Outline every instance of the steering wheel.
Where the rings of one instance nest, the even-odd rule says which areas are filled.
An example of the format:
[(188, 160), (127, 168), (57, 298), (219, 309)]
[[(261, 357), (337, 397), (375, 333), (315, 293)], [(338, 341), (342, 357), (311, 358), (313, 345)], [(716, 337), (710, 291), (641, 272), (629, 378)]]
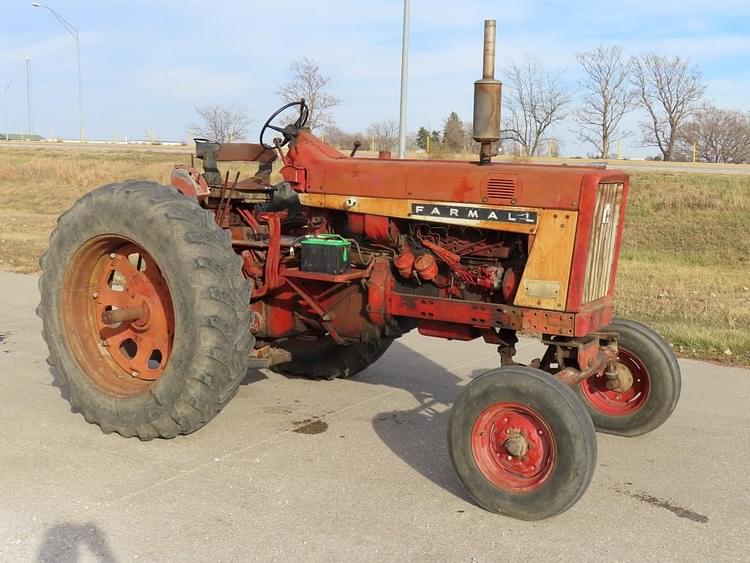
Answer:
[[(283, 135), (283, 140), (279, 146), (283, 146), (287, 144), (307, 122), (309, 117), (309, 108), (303, 98), (302, 100), (289, 103), (281, 107), (270, 116), (263, 126), (260, 133), (260, 144), (267, 149), (274, 149), (277, 145), (269, 145), (264, 142), (265, 133), (269, 129), (279, 132)], [(280, 114), (289, 108), (299, 105), (299, 116), (296, 121), (287, 125), (283, 128), (273, 124), (273, 120)]]

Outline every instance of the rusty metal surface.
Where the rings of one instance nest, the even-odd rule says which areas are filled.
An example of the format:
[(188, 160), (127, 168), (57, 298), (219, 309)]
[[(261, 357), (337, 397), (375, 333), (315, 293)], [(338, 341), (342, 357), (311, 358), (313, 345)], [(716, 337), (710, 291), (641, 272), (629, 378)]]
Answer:
[(76, 252), (66, 272), (61, 295), (61, 310), (67, 343), (83, 371), (102, 391), (116, 397), (131, 397), (147, 391), (166, 369), (172, 351), (175, 320), (169, 288), (152, 256), (128, 239), (114, 235), (92, 238)]
[(498, 304), (441, 298), (436, 298), (392, 292), (388, 301), (388, 312), (394, 316), (403, 316), (431, 321), (441, 321), (484, 328), (506, 328), (569, 336), (573, 335), (575, 316), (572, 314), (521, 308)]
[(218, 161), (246, 161), (273, 162), (276, 158), (276, 152), (265, 148), (261, 144), (249, 143), (222, 143), (216, 156)]

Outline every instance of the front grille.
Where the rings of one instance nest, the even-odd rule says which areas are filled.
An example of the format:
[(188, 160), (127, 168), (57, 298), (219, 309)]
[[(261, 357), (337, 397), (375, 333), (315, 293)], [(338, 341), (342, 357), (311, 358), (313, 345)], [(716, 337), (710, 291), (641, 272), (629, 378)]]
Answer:
[(619, 227), (620, 210), (622, 202), (623, 183), (611, 183), (609, 184), (600, 184), (596, 200), (591, 235), (589, 243), (584, 287), (582, 303), (587, 303), (604, 297), (608, 292), (614, 258), (616, 240)]
[(515, 195), (515, 179), (511, 177), (500, 177), (496, 176), (488, 178), (486, 186), (486, 196), (489, 203), (504, 205), (509, 205), (514, 203)]

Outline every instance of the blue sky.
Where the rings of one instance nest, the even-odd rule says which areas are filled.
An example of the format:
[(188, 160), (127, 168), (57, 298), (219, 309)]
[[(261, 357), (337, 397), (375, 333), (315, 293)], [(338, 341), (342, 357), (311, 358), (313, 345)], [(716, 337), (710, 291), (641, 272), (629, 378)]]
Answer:
[[(50, 0), (46, 1), (81, 30), (86, 130), (88, 138), (143, 138), (147, 130), (164, 139), (186, 139), (196, 105), (218, 102), (242, 104), (253, 119), (251, 138), (267, 115), (281, 103), (274, 91), (289, 78), (288, 64), (304, 56), (314, 59), (333, 80), (331, 91), (343, 101), (336, 115), (338, 125), (347, 130), (364, 130), (371, 121), (398, 118), (402, 0), (387, 1), (330, 0), (281, 2), (224, 0), (217, 2), (188, 0)], [(724, 107), (750, 111), (750, 0), (574, 1), (412, 0), (410, 77), (409, 82), (409, 131), (423, 125), (437, 129), (451, 110), (470, 120), (473, 81), (480, 77), (483, 18), (496, 18), (498, 27), (498, 72), (509, 60), (520, 60), (526, 52), (538, 56), (551, 70), (562, 73), (572, 88), (581, 78), (574, 54), (601, 43), (617, 43), (630, 55), (652, 50), (665, 54), (688, 57), (701, 67), (708, 87), (707, 98)], [(11, 131), (26, 128), (26, 56), (32, 59), (35, 132), (47, 136), (78, 137), (75, 43), (49, 12), (31, 7), (31, 1), (0, 0), (0, 87), (15, 77), (8, 96)], [(585, 154), (592, 149), (576, 141), (571, 120), (556, 129), (566, 154)], [(635, 132), (623, 145), (623, 152), (634, 155), (655, 154), (656, 150), (641, 148), (637, 113), (627, 118), (626, 128)]]

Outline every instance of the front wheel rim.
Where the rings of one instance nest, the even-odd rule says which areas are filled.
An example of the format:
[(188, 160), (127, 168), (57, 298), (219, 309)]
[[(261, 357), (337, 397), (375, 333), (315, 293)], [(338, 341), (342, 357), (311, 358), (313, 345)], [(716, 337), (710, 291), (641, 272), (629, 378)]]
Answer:
[(471, 434), (471, 445), (475, 464), (487, 480), (500, 489), (516, 493), (527, 493), (540, 488), (552, 475), (557, 459), (557, 449), (554, 436), (548, 423), (536, 410), (526, 405), (508, 402), (493, 404), (483, 410), (474, 423)]
[(581, 383), (581, 391), (586, 401), (596, 410), (607, 416), (630, 416), (641, 410), (646, 403), (651, 392), (650, 374), (643, 361), (630, 351), (623, 347), (619, 347), (618, 354), (618, 365), (628, 370), (632, 378), (632, 386), (625, 391), (611, 390), (606, 387), (606, 378), (604, 373), (596, 374)]
[[(169, 286), (158, 265), (149, 253), (131, 239), (117, 235), (104, 235), (89, 240), (76, 251), (66, 268), (61, 295), (61, 310), (64, 333), (69, 348), (82, 370), (94, 384), (108, 395), (125, 398), (144, 393), (163, 375), (172, 353), (175, 321), (173, 305)], [(134, 318), (116, 322), (106, 316), (118, 310), (131, 312)]]

